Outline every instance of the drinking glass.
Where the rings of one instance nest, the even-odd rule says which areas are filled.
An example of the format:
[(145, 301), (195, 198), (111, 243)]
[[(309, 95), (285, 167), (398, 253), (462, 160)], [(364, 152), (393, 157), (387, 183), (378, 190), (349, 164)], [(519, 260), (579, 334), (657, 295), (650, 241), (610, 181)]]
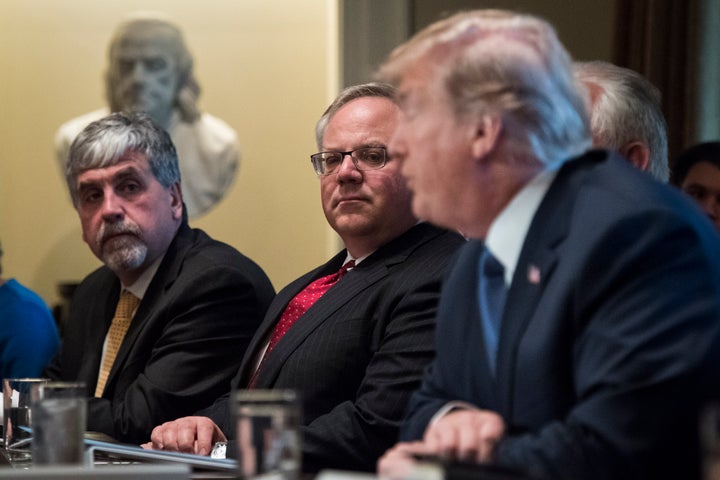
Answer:
[(240, 477), (245, 480), (252, 480), (262, 477), (283, 480), (299, 480), (301, 470), (301, 444), (300, 431), (302, 411), (298, 395), (294, 391), (286, 390), (239, 390), (234, 393), (233, 400), (238, 448), (238, 465)]
[(31, 409), (33, 422), (32, 461), (36, 465), (79, 465), (83, 463), (84, 443), (84, 433), (86, 422), (86, 389), (84, 383), (62, 382), (50, 382), (36, 385), (32, 389), (32, 405)]
[(31, 454), (32, 430), (31, 399), (31, 391), (33, 386), (47, 383), (48, 379), (34, 378), (5, 378), (3, 382), (3, 389), (4, 445), (10, 461), (19, 461), (30, 460)]

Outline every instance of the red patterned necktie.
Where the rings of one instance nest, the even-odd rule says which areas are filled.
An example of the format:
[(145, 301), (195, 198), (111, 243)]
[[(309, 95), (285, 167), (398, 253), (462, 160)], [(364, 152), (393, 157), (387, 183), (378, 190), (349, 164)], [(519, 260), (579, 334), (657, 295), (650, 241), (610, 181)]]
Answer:
[(270, 338), (267, 348), (261, 361), (254, 373), (249, 383), (251, 389), (254, 385), (257, 374), (268, 355), (284, 335), (303, 314), (323, 295), (336, 283), (342, 278), (349, 269), (353, 268), (355, 264), (354, 260), (350, 260), (337, 272), (317, 279), (308, 285), (293, 298), (288, 304), (275, 327)]

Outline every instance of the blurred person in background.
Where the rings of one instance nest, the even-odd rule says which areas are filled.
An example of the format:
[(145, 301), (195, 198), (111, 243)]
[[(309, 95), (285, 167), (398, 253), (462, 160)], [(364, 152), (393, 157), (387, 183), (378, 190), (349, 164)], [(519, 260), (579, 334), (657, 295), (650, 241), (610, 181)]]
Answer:
[(59, 346), (59, 336), (55, 321), (47, 306), (40, 296), (12, 278), (4, 278), (2, 264), (3, 250), (0, 244), (0, 381), (5, 378), (38, 377), (57, 351)]
[(667, 126), (661, 107), (661, 92), (640, 74), (630, 69), (621, 67), (605, 61), (590, 61), (588, 62), (574, 62), (573, 69), (575, 76), (587, 90), (590, 116), (590, 125), (594, 147), (615, 150), (625, 157), (631, 164), (665, 184), (669, 179), (667, 136)]
[(720, 230), (720, 142), (706, 142), (692, 146), (678, 155), (673, 165), (672, 183), (691, 197), (702, 209), (710, 219), (718, 230)]

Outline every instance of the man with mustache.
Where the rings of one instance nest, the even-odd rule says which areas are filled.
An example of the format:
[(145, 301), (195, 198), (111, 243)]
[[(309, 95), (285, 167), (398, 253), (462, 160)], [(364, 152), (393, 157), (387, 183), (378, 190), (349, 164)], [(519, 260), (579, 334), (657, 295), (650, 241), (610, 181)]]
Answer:
[[(452, 255), (464, 241), (461, 236), (419, 221), (411, 212), (411, 194), (399, 171), (399, 164), (386, 154), (386, 147), (398, 121), (399, 112), (392, 87), (380, 83), (352, 86), (340, 93), (318, 122), (315, 135), (320, 152), (310, 156), (319, 179), (322, 206), (329, 224), (341, 236), (346, 248), (328, 262), (303, 276), (278, 293), (251, 344), (233, 383), (233, 388), (296, 389), (303, 400), (304, 424), (302, 431), (303, 472), (312, 473), (324, 468), (372, 470), (379, 455), (396, 440), (400, 419), (413, 388), (418, 387), (422, 369), (433, 357), (434, 320), (442, 277)], [(234, 436), (227, 395), (199, 415), (161, 425), (153, 431), (151, 448), (208, 454), (214, 442)], [(276, 343), (274, 333), (289, 313), (302, 304), (300, 295), (320, 278), (338, 271), (343, 265), (348, 271), (323, 295), (303, 313)]]
[(136, 443), (147, 438), (155, 424), (197, 411), (227, 391), (239, 364), (238, 352), (244, 352), (275, 292), (263, 269), (228, 245), (213, 240), (203, 232), (189, 227), (183, 202), (177, 154), (168, 134), (143, 113), (115, 113), (88, 125), (72, 144), (66, 170), (67, 184), (82, 225), (83, 239), (105, 265), (86, 277), (74, 293), (61, 350), (45, 373), (50, 379), (85, 382), (88, 396), (87, 430), (102, 432), (122, 441)]

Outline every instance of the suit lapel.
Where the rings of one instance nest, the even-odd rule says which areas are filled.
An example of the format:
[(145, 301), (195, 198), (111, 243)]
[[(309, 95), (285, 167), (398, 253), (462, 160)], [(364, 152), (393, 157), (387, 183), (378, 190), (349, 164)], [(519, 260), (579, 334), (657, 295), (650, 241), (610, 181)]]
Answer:
[(163, 259), (148, 287), (143, 298), (138, 307), (119, 350), (112, 368), (109, 374), (106, 386), (106, 390), (113, 384), (116, 376), (122, 369), (138, 337), (153, 316), (157, 314), (159, 305), (163, 305), (162, 298), (178, 276), (187, 251), (192, 245), (192, 232), (186, 223), (182, 223), (175, 238), (167, 250)]
[[(84, 381), (89, 392), (94, 392), (101, 362), (103, 346), (106, 334), (110, 326), (119, 297), (120, 289), (120, 283), (114, 273), (104, 267), (107, 271), (103, 278), (97, 282), (97, 292), (107, 293), (105, 302), (87, 302), (91, 307), (89, 311), (83, 313), (84, 318), (89, 320), (83, 323), (86, 327), (84, 347), (86, 354), (78, 368), (77, 380)], [(80, 353), (75, 351), (74, 355)]]
[(251, 340), (242, 360), (238, 379), (232, 384), (236, 388), (244, 388), (248, 383), (253, 373), (258, 355), (267, 342), (271, 333), (289, 302), (294, 297), (310, 283), (316, 279), (329, 274), (340, 269), (343, 261), (346, 257), (346, 251), (343, 250), (327, 263), (304, 275), (291, 283), (280, 291), (273, 300), (267, 311), (263, 321)]
[[(412, 250), (445, 231), (421, 222), (402, 235), (379, 249), (341, 279), (342, 288), (332, 288), (315, 303), (282, 338), (264, 362), (255, 383), (258, 388), (267, 388), (272, 387), (283, 365), (289, 357), (303, 342), (310, 335), (341, 308), (351, 301), (364, 290), (387, 276), (389, 268), (393, 265), (405, 261)], [(240, 373), (241, 385), (246, 385), (255, 364), (256, 357), (289, 301), (313, 280), (339, 270), (348, 254), (344, 249), (326, 264), (297, 280), (281, 291), (272, 303), (259, 332), (255, 335), (243, 360)]]
[[(358, 295), (363, 290), (386, 276), (388, 271), (386, 261), (372, 261), (368, 258), (357, 267), (347, 273), (340, 281), (342, 288), (332, 288), (312, 305), (308, 310), (282, 338), (264, 361), (256, 382), (257, 387), (272, 385), (286, 360), (303, 342), (310, 335), (341, 308)], [(331, 261), (327, 266), (333, 263), (333, 268), (325, 268), (315, 277), (307, 282), (300, 290), (314, 279), (338, 270), (343, 262)], [(284, 303), (283, 310), (289, 301), (291, 297)], [(272, 323), (273, 328), (277, 320), (277, 316)]]
[(573, 201), (582, 176), (574, 173), (590, 163), (579, 160), (567, 162), (559, 172), (540, 205), (532, 221), (522, 249), (508, 294), (504, 312), (499, 343), (496, 375), (500, 397), (500, 405), (505, 415), (512, 415), (513, 386), (515, 382), (515, 366), (519, 346), (527, 326), (535, 314), (539, 300), (556, 267), (559, 258), (558, 251), (568, 233), (569, 223), (572, 215)]

